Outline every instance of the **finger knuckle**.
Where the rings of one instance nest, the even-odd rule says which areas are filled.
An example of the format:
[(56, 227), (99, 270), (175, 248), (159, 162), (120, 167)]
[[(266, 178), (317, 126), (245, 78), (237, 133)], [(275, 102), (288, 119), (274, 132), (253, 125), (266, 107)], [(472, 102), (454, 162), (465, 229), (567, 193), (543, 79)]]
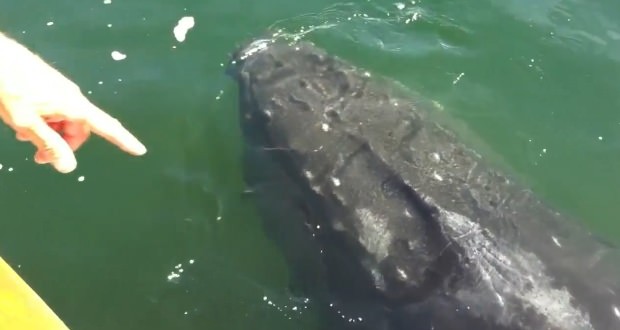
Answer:
[(18, 129), (29, 129), (32, 127), (33, 121), (30, 117), (26, 116), (17, 115), (12, 118), (12, 124)]
[(118, 126), (116, 127), (122, 126), (122, 125), (121, 121), (114, 117), (111, 117), (110, 120), (110, 124), (114, 126)]

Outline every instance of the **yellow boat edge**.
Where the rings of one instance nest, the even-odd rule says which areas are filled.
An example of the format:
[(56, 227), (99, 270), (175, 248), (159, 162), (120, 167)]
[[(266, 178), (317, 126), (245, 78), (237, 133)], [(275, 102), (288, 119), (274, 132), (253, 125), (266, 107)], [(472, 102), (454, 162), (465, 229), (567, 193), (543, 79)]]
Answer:
[(0, 330), (68, 330), (68, 328), (64, 323), (43, 300), (14, 270), (1, 256), (0, 259)]

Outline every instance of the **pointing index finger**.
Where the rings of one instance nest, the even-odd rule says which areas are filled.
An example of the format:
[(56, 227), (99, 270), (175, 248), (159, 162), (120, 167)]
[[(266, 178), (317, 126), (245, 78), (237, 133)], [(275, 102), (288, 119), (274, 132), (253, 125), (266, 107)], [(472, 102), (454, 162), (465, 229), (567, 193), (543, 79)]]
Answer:
[(117, 146), (124, 151), (133, 155), (140, 156), (146, 153), (146, 147), (133, 135), (116, 119), (94, 105), (87, 101), (88, 107), (84, 115), (84, 119), (94, 133), (102, 137), (111, 143)]

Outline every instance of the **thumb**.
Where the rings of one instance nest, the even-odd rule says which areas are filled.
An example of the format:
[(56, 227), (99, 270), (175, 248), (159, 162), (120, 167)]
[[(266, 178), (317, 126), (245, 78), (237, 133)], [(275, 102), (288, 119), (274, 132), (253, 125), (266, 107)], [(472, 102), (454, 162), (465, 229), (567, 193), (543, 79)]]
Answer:
[(62, 173), (68, 173), (74, 170), (77, 166), (77, 162), (73, 151), (63, 138), (55, 131), (41, 118), (38, 118), (29, 125), (27, 134), (32, 143), (36, 146), (38, 150), (34, 159), (46, 163), (51, 162), (52, 166), (58, 171)]

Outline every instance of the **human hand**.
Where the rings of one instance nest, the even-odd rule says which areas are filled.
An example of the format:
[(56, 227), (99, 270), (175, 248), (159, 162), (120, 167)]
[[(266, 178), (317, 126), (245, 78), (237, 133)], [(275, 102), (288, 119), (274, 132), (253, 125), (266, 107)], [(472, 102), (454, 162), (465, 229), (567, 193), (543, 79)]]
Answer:
[(145, 146), (125, 128), (121, 123), (93, 104), (82, 94), (78, 86), (24, 47), (0, 34), (0, 116), (4, 122), (15, 130), (17, 139), (33, 143), (37, 150), (33, 159), (40, 164), (51, 164), (58, 172), (65, 173), (73, 171), (77, 165), (74, 152), (84, 144), (92, 131), (130, 154), (138, 156), (147, 152)]

